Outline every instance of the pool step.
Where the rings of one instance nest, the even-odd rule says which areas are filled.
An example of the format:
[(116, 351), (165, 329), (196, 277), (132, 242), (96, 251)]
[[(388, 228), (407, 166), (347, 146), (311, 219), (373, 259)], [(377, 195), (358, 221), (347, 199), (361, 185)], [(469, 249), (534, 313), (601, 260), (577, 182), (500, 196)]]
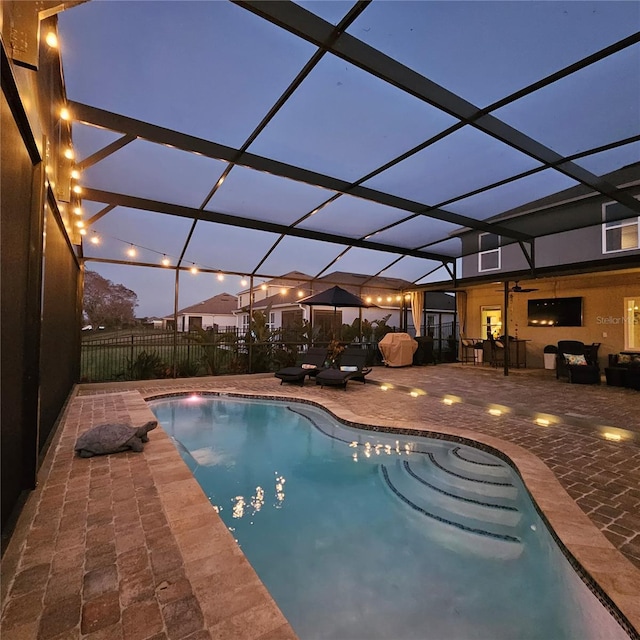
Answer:
[(443, 490), (419, 475), (414, 471), (410, 462), (406, 460), (397, 460), (394, 465), (381, 465), (383, 480), (392, 493), (408, 506), (432, 519), (479, 535), (511, 541), (518, 541), (519, 525), (522, 518), (520, 511), (513, 505), (505, 505), (497, 503), (483, 496), (470, 497), (453, 490)]
[(472, 474), (480, 473), (485, 479), (490, 477), (501, 478), (510, 478), (512, 471), (509, 466), (492, 456), (468, 447), (452, 446), (447, 453), (447, 467)]
[(507, 527), (516, 527), (522, 519), (522, 514), (513, 503), (513, 500), (504, 500), (473, 493), (468, 491), (461, 491), (456, 487), (440, 486), (424, 475), (412, 465), (411, 461), (405, 459), (400, 462), (404, 473), (398, 480), (398, 484), (410, 499), (416, 498), (420, 505), (424, 499), (440, 508), (456, 515), (477, 520), (481, 522), (497, 524)]
[(427, 451), (420, 458), (416, 458), (415, 469), (424, 477), (428, 478), (434, 484), (441, 488), (456, 491), (466, 492), (471, 496), (482, 496), (509, 501), (516, 499), (518, 494), (518, 489), (511, 483), (510, 478), (504, 475), (496, 477), (494, 468), (488, 474), (484, 468), (477, 465), (472, 469), (460, 469), (452, 463), (453, 457), (446, 452)]

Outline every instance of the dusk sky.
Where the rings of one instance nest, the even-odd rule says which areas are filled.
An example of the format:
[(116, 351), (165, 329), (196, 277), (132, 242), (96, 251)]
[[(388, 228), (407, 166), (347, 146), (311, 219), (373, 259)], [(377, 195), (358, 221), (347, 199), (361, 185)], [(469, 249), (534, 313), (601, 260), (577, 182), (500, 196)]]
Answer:
[[(178, 2), (94, 0), (59, 14), (59, 31), (67, 98), (238, 149), (315, 52), (317, 47), (227, 1)], [(483, 2), (374, 0), (346, 32), (478, 107), (484, 107), (640, 30), (640, 2)], [(353, 183), (456, 123), (458, 119), (328, 53), (247, 149), (252, 153)], [(581, 71), (497, 109), (492, 115), (565, 157), (640, 134), (640, 45), (635, 44)], [(433, 206), (540, 166), (539, 161), (467, 125), (364, 182), (365, 187)], [(225, 168), (227, 163), (137, 139), (83, 173), (83, 186), (199, 208)], [(331, 190), (236, 166), (204, 209), (290, 225), (336, 194)], [(190, 219), (118, 207), (93, 224), (84, 242), (84, 256), (126, 260), (126, 249), (136, 248), (136, 261), (158, 264), (165, 255), (175, 264), (191, 227)], [(250, 274), (279, 237), (275, 234), (199, 221), (184, 258), (185, 265)], [(577, 184), (570, 177), (549, 168), (485, 192), (446, 204), (442, 209), (481, 220)], [(406, 211), (344, 194), (299, 225), (304, 228), (360, 239), (408, 216)], [(138, 317), (173, 313), (174, 270), (87, 262), (86, 267), (137, 292), (139, 299)], [(285, 238), (261, 266), (260, 273), (278, 275), (294, 270), (320, 274), (346, 247), (302, 238)], [(375, 241), (455, 256), (459, 245), (448, 237), (459, 225), (422, 217), (376, 233)], [(398, 255), (353, 248), (327, 270), (373, 273), (419, 282), (438, 262), (406, 257), (385, 270)], [(180, 308), (225, 291), (234, 294), (241, 290), (240, 275), (227, 275), (221, 283), (214, 274), (180, 275)], [(640, 160), (640, 143), (635, 142), (575, 161), (597, 176)], [(120, 136), (115, 133), (76, 123), (72, 130), (77, 157), (80, 161)], [(337, 24), (353, 3), (333, 1), (297, 3), (328, 22)], [(105, 206), (84, 200), (85, 220)], [(442, 270), (427, 277), (432, 281), (447, 279)], [(98, 246), (87, 241), (94, 234), (101, 238)]]

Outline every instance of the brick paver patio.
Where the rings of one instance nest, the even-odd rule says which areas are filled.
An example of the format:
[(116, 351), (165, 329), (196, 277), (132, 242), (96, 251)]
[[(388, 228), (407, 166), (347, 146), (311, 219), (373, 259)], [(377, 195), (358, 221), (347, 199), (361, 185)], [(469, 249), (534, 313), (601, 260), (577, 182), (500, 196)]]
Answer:
[[(154, 429), (144, 451), (83, 459), (74, 456), (73, 448), (77, 435), (96, 423), (115, 420), (141, 424), (151, 417), (144, 398), (163, 393), (195, 390), (306, 399), (322, 405), (344, 420), (382, 426), (437, 431), (474, 439), (501, 450), (515, 462), (535, 500), (562, 541), (626, 617), (631, 637), (640, 622), (640, 394), (632, 390), (602, 386), (569, 385), (545, 370), (519, 370), (506, 377), (492, 368), (456, 364), (395, 369), (376, 367), (365, 385), (350, 382), (347, 390), (279, 384), (271, 374), (79, 386), (66, 408), (61, 425), (41, 470), (39, 486), (29, 498), (2, 561), (2, 635), (7, 638), (140, 638), (292, 639), (296, 636), (189, 472), (164, 431)], [(501, 407), (501, 416), (490, 415), (487, 409)], [(443, 403), (445, 397), (455, 400), (450, 406)], [(535, 423), (541, 416), (549, 423)]]

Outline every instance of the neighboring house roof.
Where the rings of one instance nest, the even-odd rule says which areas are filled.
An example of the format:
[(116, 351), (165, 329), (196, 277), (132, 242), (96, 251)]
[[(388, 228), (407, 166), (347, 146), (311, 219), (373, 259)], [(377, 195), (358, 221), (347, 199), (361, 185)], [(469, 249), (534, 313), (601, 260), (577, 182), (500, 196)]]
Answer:
[[(286, 274), (281, 278), (275, 278), (265, 283), (271, 286), (282, 286), (303, 291), (305, 296), (321, 292), (337, 284), (346, 290), (359, 296), (387, 294), (390, 290), (397, 292), (411, 288), (413, 283), (401, 279), (376, 276), (374, 277), (362, 274), (343, 272), (333, 272), (315, 280), (309, 275), (297, 271), (293, 271)], [(284, 294), (278, 293), (257, 301), (253, 305), (253, 309), (264, 309), (270, 305), (274, 307), (281, 306), (298, 305), (298, 299), (296, 293), (290, 293)], [(242, 310), (248, 310), (249, 306), (245, 305)], [(248, 289), (240, 293), (248, 292)]]
[[(291, 271), (279, 277), (268, 280), (254, 285), (254, 290), (260, 287), (261, 284), (266, 284), (270, 286), (295, 287), (308, 285), (306, 284), (313, 279), (313, 277), (305, 273), (297, 271)], [(237, 293), (240, 295), (249, 292), (251, 288), (246, 288)]]
[[(231, 315), (237, 308), (238, 300), (236, 296), (226, 293), (222, 293), (203, 301), (182, 309), (178, 311), (178, 315), (200, 314), (211, 315)], [(172, 317), (172, 313), (167, 317)]]
[(367, 290), (390, 289), (396, 291), (406, 290), (412, 287), (412, 283), (402, 279), (377, 276), (371, 276), (363, 274), (336, 271), (319, 278), (317, 282), (325, 282), (333, 284), (337, 284), (348, 290), (349, 285), (353, 287), (362, 288), (363, 291)]
[[(425, 294), (425, 309), (429, 310), (448, 311), (455, 311), (455, 297), (441, 292), (431, 292)], [(253, 310), (261, 310), (270, 306), (273, 308), (287, 306), (297, 306), (299, 303), (299, 299), (290, 293), (284, 294), (278, 293), (263, 299), (255, 302), (253, 306)], [(319, 282), (316, 282), (313, 293), (319, 293), (324, 290), (330, 288), (327, 283), (322, 283), (319, 287)], [(345, 289), (359, 296), (359, 287), (344, 285)], [(379, 290), (371, 287), (363, 287), (364, 295), (379, 292)], [(306, 295), (310, 295), (309, 291), (303, 287), (299, 287)], [(242, 310), (246, 312), (250, 308), (247, 304)], [(346, 274), (349, 275), (358, 275), (356, 274)], [(393, 280), (388, 278), (384, 280)]]
[[(278, 293), (263, 299), (254, 302), (253, 307), (254, 310), (264, 309), (270, 306), (274, 307), (283, 306), (297, 306), (299, 298), (295, 292), (289, 292), (286, 294)], [(303, 291), (305, 296), (310, 295), (309, 287), (306, 285), (295, 289)], [(249, 309), (249, 305), (245, 305), (242, 309), (245, 313)]]
[(454, 311), (456, 307), (456, 303), (455, 296), (440, 292), (425, 292), (424, 309), (429, 310)]

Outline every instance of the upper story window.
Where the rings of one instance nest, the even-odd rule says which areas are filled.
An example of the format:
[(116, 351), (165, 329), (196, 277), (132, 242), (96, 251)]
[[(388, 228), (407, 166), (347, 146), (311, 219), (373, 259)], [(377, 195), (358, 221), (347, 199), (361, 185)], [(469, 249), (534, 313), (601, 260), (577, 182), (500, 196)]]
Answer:
[(603, 204), (603, 220), (602, 231), (603, 253), (607, 253), (637, 249), (640, 248), (640, 217), (637, 216), (621, 219), (624, 215), (629, 213), (629, 208), (622, 204), (617, 202)]
[(501, 265), (501, 259), (500, 236), (488, 233), (483, 233), (479, 235), (479, 245), (478, 268), (479, 272), (500, 269)]

